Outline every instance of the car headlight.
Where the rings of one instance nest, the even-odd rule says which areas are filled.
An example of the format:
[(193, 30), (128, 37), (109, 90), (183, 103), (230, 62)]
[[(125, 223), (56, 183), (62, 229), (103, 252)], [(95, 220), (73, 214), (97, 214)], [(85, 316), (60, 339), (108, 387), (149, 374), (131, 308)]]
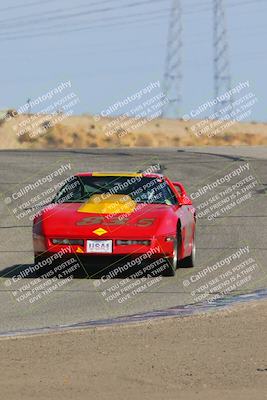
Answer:
[(165, 237), (165, 239), (166, 242), (171, 242), (175, 241), (175, 237), (173, 236), (169, 236)]
[(56, 238), (51, 240), (54, 245), (84, 245), (84, 241), (81, 239), (72, 239)]
[(142, 245), (149, 246), (151, 244), (151, 240), (116, 240), (116, 245)]

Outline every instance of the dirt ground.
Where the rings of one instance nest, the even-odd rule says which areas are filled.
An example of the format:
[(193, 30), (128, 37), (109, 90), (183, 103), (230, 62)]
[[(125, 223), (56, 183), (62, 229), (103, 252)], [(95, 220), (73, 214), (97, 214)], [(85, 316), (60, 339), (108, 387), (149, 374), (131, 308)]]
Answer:
[(54, 334), (0, 340), (1, 392), (1, 399), (9, 400), (50, 399), (95, 399), (130, 400), (135, 399), (172, 400), (203, 400), (260, 400), (267, 399), (267, 353), (266, 338), (267, 316), (267, 300), (234, 307), (228, 311), (221, 311), (184, 318), (168, 319), (135, 325), (100, 328)]

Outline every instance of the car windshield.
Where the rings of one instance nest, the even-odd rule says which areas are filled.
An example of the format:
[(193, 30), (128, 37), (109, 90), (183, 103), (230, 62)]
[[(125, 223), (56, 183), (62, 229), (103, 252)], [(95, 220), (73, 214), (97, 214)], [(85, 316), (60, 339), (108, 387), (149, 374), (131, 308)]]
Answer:
[(82, 203), (88, 201), (92, 195), (100, 195), (100, 200), (104, 200), (110, 196), (108, 195), (127, 195), (131, 197), (131, 199), (137, 203), (164, 204), (171, 205), (177, 203), (176, 197), (165, 180), (160, 178), (134, 177), (101, 176), (75, 176), (68, 179), (68, 181), (56, 195), (52, 202), (55, 203)]

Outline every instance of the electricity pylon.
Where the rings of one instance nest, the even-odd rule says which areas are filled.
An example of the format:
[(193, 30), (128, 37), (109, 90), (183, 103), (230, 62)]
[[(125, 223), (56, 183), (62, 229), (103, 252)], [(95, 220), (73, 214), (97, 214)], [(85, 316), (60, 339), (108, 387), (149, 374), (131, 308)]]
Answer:
[[(213, 6), (214, 20), (214, 94), (216, 99), (231, 89), (231, 80), (229, 60), (229, 51), (227, 37), (226, 21), (225, 12), (225, 0), (213, 0), (214, 2)], [(227, 106), (233, 107), (232, 106), (233, 99), (231, 95), (230, 98), (226, 97), (217, 103), (214, 107), (214, 111), (219, 115), (224, 116), (219, 112), (223, 109), (228, 108)]]
[(183, 46), (182, 35), (182, 13), (181, 0), (173, 0), (171, 11), (167, 45), (167, 52), (163, 85), (163, 90), (168, 99), (168, 102), (162, 111), (162, 117), (174, 117), (178, 118), (181, 114), (182, 92), (182, 83), (183, 79), (182, 68), (182, 50)]

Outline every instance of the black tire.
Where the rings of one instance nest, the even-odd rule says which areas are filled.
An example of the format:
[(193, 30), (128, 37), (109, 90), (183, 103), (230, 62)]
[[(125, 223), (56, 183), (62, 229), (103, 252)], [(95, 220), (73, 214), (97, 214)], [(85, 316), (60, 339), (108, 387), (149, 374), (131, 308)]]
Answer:
[(178, 239), (176, 238), (174, 242), (174, 248), (172, 257), (167, 258), (166, 261), (167, 266), (165, 272), (165, 276), (170, 276), (174, 277), (176, 273), (176, 269), (178, 268)]
[(193, 268), (195, 265), (196, 250), (195, 241), (195, 235), (194, 233), (193, 242), (193, 243), (191, 255), (185, 258), (180, 261), (179, 266), (182, 268)]

